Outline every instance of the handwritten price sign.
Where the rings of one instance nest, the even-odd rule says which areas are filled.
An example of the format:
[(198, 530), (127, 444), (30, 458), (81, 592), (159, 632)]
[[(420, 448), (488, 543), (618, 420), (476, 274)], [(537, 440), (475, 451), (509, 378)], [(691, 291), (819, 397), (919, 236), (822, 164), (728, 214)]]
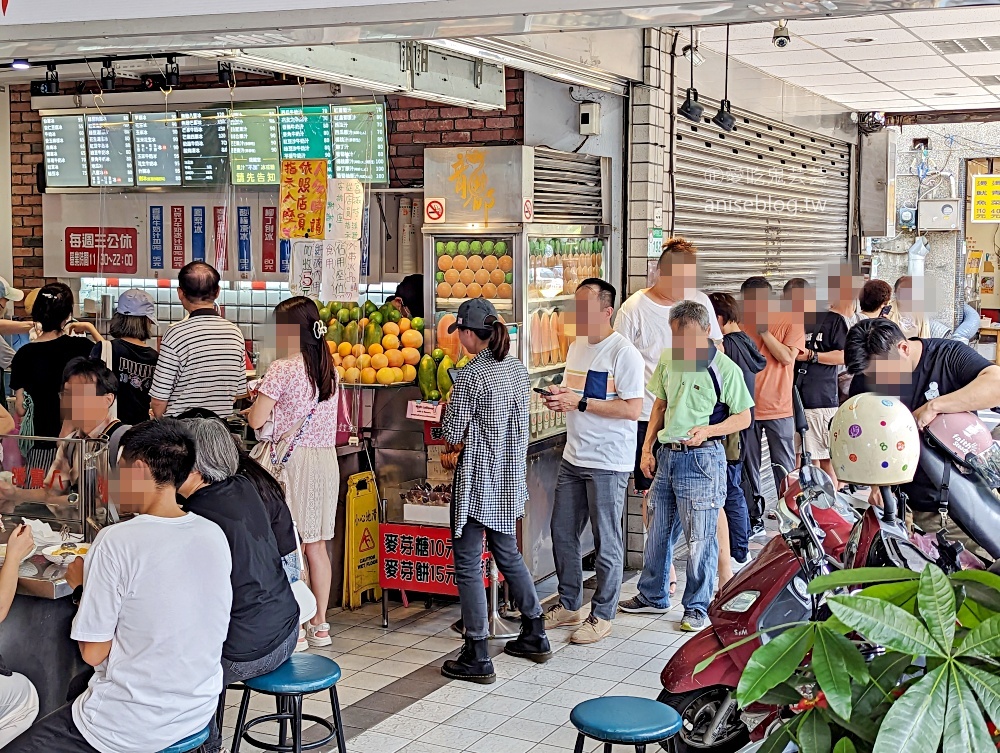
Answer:
[(325, 239), (328, 189), (327, 160), (282, 160), (280, 192), (281, 199), (280, 210), (280, 237), (286, 239), (296, 238)]

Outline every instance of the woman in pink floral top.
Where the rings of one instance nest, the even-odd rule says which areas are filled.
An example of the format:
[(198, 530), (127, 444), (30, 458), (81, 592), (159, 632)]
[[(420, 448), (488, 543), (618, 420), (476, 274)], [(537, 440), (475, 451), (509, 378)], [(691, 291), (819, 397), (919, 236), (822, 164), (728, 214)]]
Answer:
[(317, 612), (305, 632), (310, 647), (330, 646), (329, 626), (325, 620), (332, 580), (332, 570), (327, 543), (334, 538), (340, 483), (336, 441), (339, 402), (337, 376), (324, 336), (325, 328), (319, 320), (316, 305), (312, 300), (299, 296), (284, 301), (275, 308), (276, 342), (278, 357), (267, 369), (248, 417), (251, 427), (258, 431), (271, 419), (274, 425), (271, 435), (276, 441), (293, 431), (292, 452), (284, 468), (286, 498), (303, 544), (309, 569), (309, 583), (317, 602)]

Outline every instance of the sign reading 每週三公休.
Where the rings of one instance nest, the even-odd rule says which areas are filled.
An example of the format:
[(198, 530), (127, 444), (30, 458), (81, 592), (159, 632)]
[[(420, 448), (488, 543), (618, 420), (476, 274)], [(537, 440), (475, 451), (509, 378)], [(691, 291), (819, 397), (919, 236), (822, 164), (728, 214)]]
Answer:
[(283, 160), (281, 166), (279, 236), (287, 239), (296, 238), (323, 239), (325, 236), (328, 189), (327, 160)]
[(137, 247), (138, 243), (138, 232), (135, 228), (123, 227), (66, 227), (65, 232), (65, 267), (67, 272), (96, 274), (119, 275), (136, 274), (138, 267)]

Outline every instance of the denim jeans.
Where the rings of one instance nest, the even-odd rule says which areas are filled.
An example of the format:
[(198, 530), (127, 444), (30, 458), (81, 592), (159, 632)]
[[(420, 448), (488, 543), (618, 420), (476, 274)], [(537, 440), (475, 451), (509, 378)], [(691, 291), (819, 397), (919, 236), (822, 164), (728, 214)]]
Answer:
[(658, 452), (656, 474), (647, 500), (652, 516), (644, 553), (644, 567), (638, 583), (639, 598), (648, 605), (659, 608), (669, 608), (668, 578), (677, 533), (682, 531), (688, 547), (685, 590), (681, 600), (685, 610), (705, 616), (713, 593), (718, 564), (717, 528), (719, 511), (724, 505), (726, 493), (726, 463), (725, 452), (720, 442), (712, 443), (686, 451), (673, 451), (665, 447)]
[(482, 545), (484, 532), (491, 553), (508, 586), (512, 598), (523, 616), (534, 618), (542, 616), (542, 609), (533, 581), (517, 547), (516, 537), (500, 533), (488, 528), (478, 521), (470, 517), (463, 528), (462, 536), (453, 539), (453, 551), (455, 563), (455, 576), (459, 594), (462, 617), (466, 637), (475, 640), (489, 637), (488, 608), (485, 589), (483, 584)]
[(749, 540), (750, 522), (747, 503), (742, 486), (743, 461), (727, 462), (727, 483), (725, 509), (729, 530), (729, 535), (731, 554), (734, 558), (742, 562), (747, 556), (749, 548)]
[(610, 621), (615, 618), (623, 573), (624, 553), (622, 519), (629, 472), (622, 472), (578, 467), (563, 460), (555, 489), (554, 504), (550, 526), (560, 602), (567, 610), (576, 611), (582, 608), (583, 581), (581, 537), (589, 521), (595, 539), (597, 588), (591, 601), (592, 613), (600, 619)]

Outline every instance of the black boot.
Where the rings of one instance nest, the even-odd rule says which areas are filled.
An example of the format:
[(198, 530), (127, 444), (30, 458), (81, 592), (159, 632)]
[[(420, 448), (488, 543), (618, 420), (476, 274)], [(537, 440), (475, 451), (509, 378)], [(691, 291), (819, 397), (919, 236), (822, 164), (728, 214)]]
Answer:
[(496, 678), (494, 667), (488, 652), (488, 639), (473, 640), (467, 637), (463, 649), (456, 660), (447, 660), (442, 667), (442, 675), (451, 679), (464, 680), (481, 684), (491, 684), (495, 682)]
[(520, 635), (517, 639), (507, 642), (504, 649), (505, 653), (512, 656), (526, 658), (538, 663), (543, 663), (551, 658), (552, 652), (544, 628), (544, 617), (530, 618), (522, 615)]

